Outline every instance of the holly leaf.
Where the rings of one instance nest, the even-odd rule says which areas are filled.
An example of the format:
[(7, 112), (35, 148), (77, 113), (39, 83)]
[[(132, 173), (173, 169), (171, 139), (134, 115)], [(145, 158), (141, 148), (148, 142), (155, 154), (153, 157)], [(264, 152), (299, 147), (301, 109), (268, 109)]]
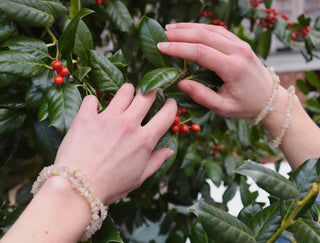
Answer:
[(107, 91), (110, 92), (116, 92), (121, 86), (124, 82), (124, 77), (121, 71), (116, 67), (105, 57), (96, 51), (92, 50), (90, 52), (90, 56), (89, 60), (92, 67), (92, 69), (89, 74), (91, 79), (94, 83), (98, 90), (102, 91), (103, 92)]
[(248, 176), (252, 178), (256, 182), (258, 186), (264, 189), (272, 195), (279, 198), (288, 199), (295, 198), (299, 195), (298, 191), (290, 181), (283, 176), (276, 172), (264, 166), (249, 160), (243, 165), (239, 167), (236, 171), (236, 173)]
[(121, 31), (123, 32), (127, 32), (131, 30), (134, 24), (134, 22), (126, 6), (119, 0), (109, 0), (107, 5), (106, 8), (106, 13), (111, 22)]
[(46, 11), (46, 8), (41, 0), (0, 0), (0, 9), (12, 19), (23, 24), (30, 25), (30, 26), (39, 27), (49, 25), (53, 23), (54, 19), (52, 15)]
[(9, 20), (7, 15), (4, 15), (6, 14), (0, 12), (0, 41), (4, 41), (10, 38), (16, 31), (16, 27), (13, 22), (14, 21)]
[(54, 16), (59, 17), (64, 15), (67, 14), (68, 10), (60, 1), (50, 0), (42, 0), (43, 3), (51, 14)]
[(304, 242), (312, 243), (316, 243), (320, 242), (320, 227), (319, 223), (311, 221), (312, 220), (298, 220), (293, 226), (293, 233), (297, 243), (306, 243)]
[(110, 215), (108, 215), (103, 224), (100, 230), (95, 233), (92, 238), (92, 243), (122, 243), (124, 242), (121, 237), (119, 232), (114, 224), (114, 223)]
[(74, 45), (74, 50), (77, 56), (78, 55), (87, 65), (89, 62), (89, 55), (90, 55), (89, 51), (93, 49), (93, 41), (91, 33), (89, 29), (85, 23), (81, 20), (80, 20), (76, 34), (76, 37)]
[(54, 126), (60, 133), (65, 134), (69, 128), (80, 106), (82, 99), (79, 91), (76, 86), (71, 84), (66, 83), (59, 86), (54, 86), (50, 88), (47, 94), (48, 108), (49, 118), (50, 122), (49, 126)]
[(166, 35), (161, 25), (156, 21), (148, 17), (144, 17), (141, 22), (139, 26), (139, 43), (142, 50), (142, 51), (146, 57), (154, 66), (159, 67), (165, 67), (166, 65), (164, 61), (163, 54), (158, 50), (157, 45), (160, 42), (167, 42), (168, 40)]
[(122, 73), (126, 73), (127, 71), (128, 65), (126, 61), (125, 57), (121, 49), (108, 58), (110, 62), (118, 68)]
[(219, 209), (204, 202), (200, 201), (193, 205), (190, 209), (199, 219), (208, 236), (215, 240), (219, 242), (229, 243), (238, 242), (254, 243), (256, 242), (252, 234), (252, 231), (242, 222), (235, 217), (222, 210)]
[(306, 71), (306, 77), (308, 81), (313, 87), (320, 88), (320, 81), (316, 74), (312, 71)]
[(309, 89), (305, 82), (303, 80), (299, 79), (295, 81), (297, 82), (296, 83), (299, 90), (305, 95), (307, 95), (309, 93)]
[(23, 37), (19, 36), (10, 39), (3, 43), (3, 46), (7, 47), (11, 50), (19, 51), (28, 53), (40, 59), (42, 59), (48, 56), (48, 49), (45, 42), (42, 41), (37, 39), (27, 37)]
[(177, 80), (181, 73), (181, 70), (177, 68), (169, 67), (171, 68), (164, 67), (166, 68), (161, 68), (155, 69), (149, 72), (143, 76), (141, 80), (137, 86), (137, 90), (141, 89), (142, 93), (145, 94), (150, 91), (156, 88), (162, 87), (168, 84)]
[(3, 135), (11, 132), (19, 128), (23, 123), (26, 117), (26, 115), (24, 112), (17, 110), (13, 109), (15, 110), (4, 108), (0, 108), (0, 135)]
[(18, 76), (23, 77), (31, 77), (36, 76), (40, 74), (45, 70), (47, 66), (46, 65), (43, 61), (32, 55), (24, 52), (18, 51), (4, 51), (0, 52), (0, 72), (1, 72)]
[(203, 161), (204, 165), (204, 168), (209, 179), (218, 187), (219, 187), (224, 178), (224, 174), (222, 166), (217, 163), (211, 162), (213, 161), (209, 161), (205, 160), (207, 161)]
[(270, 48), (271, 44), (272, 30), (270, 29), (266, 30), (268, 31), (263, 32), (263, 33), (260, 38), (258, 42), (257, 49), (257, 53), (264, 59), (266, 59), (269, 53)]

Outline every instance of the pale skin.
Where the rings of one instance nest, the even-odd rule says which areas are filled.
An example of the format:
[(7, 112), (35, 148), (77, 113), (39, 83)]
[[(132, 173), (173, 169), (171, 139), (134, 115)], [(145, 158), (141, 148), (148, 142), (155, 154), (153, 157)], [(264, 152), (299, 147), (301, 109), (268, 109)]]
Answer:
[[(89, 96), (85, 98), (77, 115), (59, 149), (55, 164), (68, 166), (72, 169), (80, 169), (88, 178), (96, 189), (98, 197), (106, 204), (110, 204), (137, 187), (148, 177), (153, 174), (172, 153), (170, 149), (152, 150), (157, 142), (173, 123), (177, 109), (175, 101), (169, 99), (162, 108), (149, 123), (142, 127), (141, 122), (151, 106), (155, 98), (155, 90), (144, 96), (139, 92), (134, 98), (134, 86), (125, 83), (120, 89), (106, 110), (99, 114), (97, 112), (98, 103), (95, 97)], [(201, 65), (216, 72), (225, 82), (218, 93), (201, 84), (191, 80), (183, 80), (178, 84), (179, 88), (185, 92), (196, 102), (225, 117), (248, 119), (256, 117), (266, 104), (272, 92), (272, 78), (269, 73), (247, 44), (231, 33), (221, 27), (201, 24), (182, 23), (167, 26), (167, 34), (169, 41), (158, 46), (163, 53), (197, 62)], [(9, 242), (77, 242), (85, 230), (90, 220), (89, 205), (63, 178), (53, 177), (48, 180), (11, 229), (0, 241), (4, 243)], [(295, 96), (292, 113), (291, 124), (281, 144), (281, 148), (293, 169), (297, 167), (307, 159), (320, 156), (320, 130), (307, 115), (297, 97)], [(280, 133), (288, 98), (287, 91), (281, 86), (278, 95), (274, 103), (274, 111), (270, 112), (262, 122), (271, 135), (275, 138)]]

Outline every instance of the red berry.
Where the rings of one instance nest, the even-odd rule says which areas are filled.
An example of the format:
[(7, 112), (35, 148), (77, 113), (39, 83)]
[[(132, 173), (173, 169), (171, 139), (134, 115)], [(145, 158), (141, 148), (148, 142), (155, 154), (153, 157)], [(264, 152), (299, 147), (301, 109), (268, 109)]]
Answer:
[(69, 73), (69, 72), (68, 68), (64, 67), (60, 70), (59, 75), (63, 77), (64, 77), (68, 75)]
[(62, 76), (58, 75), (56, 77), (55, 75), (54, 82), (56, 85), (60, 85), (63, 84), (64, 80), (64, 78)]
[(212, 12), (207, 12), (208, 17), (211, 17), (212, 16)]
[(218, 151), (215, 150), (215, 152), (214, 150), (212, 154), (215, 156), (218, 154)]
[(200, 130), (200, 126), (197, 124), (192, 124), (191, 127), (190, 127), (192, 131), (199, 132)]
[(101, 91), (96, 88), (94, 88), (98, 97), (99, 96), (103, 93)]
[(62, 61), (57, 60), (53, 62), (52, 66), (54, 70), (59, 71), (63, 68), (63, 66), (61, 62)]
[(177, 125), (173, 125), (171, 128), (172, 132), (175, 133), (179, 132), (180, 130), (179, 126)]
[(182, 126), (181, 124), (180, 130), (180, 134), (185, 134), (189, 132), (189, 126), (185, 124), (183, 124)]
[(282, 14), (282, 18), (286, 20), (287, 22), (289, 19), (288, 15), (284, 14)]
[(264, 159), (263, 164), (267, 164), (269, 162), (265, 160)]
[(219, 145), (215, 145), (215, 150), (218, 150), (216, 151), (220, 150), (220, 146)]
[(180, 118), (177, 116), (176, 116), (173, 124), (176, 125), (178, 125), (180, 122)]
[(102, 3), (102, 0), (96, 0), (96, 4), (99, 5), (103, 4)]
[(293, 26), (293, 22), (288, 22), (287, 25), (289, 26)]
[(186, 112), (186, 109), (184, 108), (182, 108), (178, 110), (178, 113), (181, 114)]

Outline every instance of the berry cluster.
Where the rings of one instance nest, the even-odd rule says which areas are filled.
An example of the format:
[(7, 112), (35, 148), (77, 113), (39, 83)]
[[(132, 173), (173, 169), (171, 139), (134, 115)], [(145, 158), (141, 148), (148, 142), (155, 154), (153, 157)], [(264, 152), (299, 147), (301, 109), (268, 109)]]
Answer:
[(267, 17), (260, 22), (263, 27), (266, 28), (273, 28), (275, 23), (278, 18), (279, 12), (274, 8), (270, 9), (266, 8), (268, 9), (265, 9), (265, 11), (267, 15)]
[(292, 29), (292, 40), (295, 41), (296, 41), (298, 37), (302, 37), (300, 38), (305, 39), (310, 32), (311, 32), (311, 28), (308, 26), (304, 26), (299, 29), (297, 31), (296, 29)]
[(214, 151), (211, 153), (215, 156), (216, 156), (221, 148), (220, 145), (216, 144), (218, 145), (215, 145)]
[(180, 108), (182, 109), (179, 109), (177, 114), (175, 118), (175, 120), (171, 128), (171, 131), (174, 133), (185, 134), (189, 132), (191, 130), (195, 132), (199, 132), (200, 130), (200, 126), (197, 124), (192, 124), (190, 127), (186, 124), (181, 124), (179, 115), (186, 112), (186, 109), (184, 108)]
[(250, 0), (250, 4), (253, 8), (257, 8), (258, 7), (260, 3), (264, 3), (264, 0)]
[[(226, 29), (228, 29), (227, 25), (225, 24), (226, 23), (218, 19), (213, 19), (212, 21), (211, 19), (211, 24), (216, 25), (218, 25), (224, 27)], [(201, 15), (204, 17), (208, 18), (212, 17), (212, 12), (208, 11), (201, 11)]]
[(64, 80), (64, 76), (65, 78), (69, 73), (69, 72), (68, 68), (62, 66), (64, 65), (60, 62), (62, 61), (57, 60), (53, 62), (52, 67), (53, 69), (59, 73), (59, 74), (55, 76), (54, 81), (54, 82), (56, 85), (60, 85), (63, 84)]
[[(96, 4), (99, 5), (100, 5), (104, 2), (101, 0), (96, 0)], [(104, 0), (105, 3), (109, 2), (107, 1), (109, 0)]]

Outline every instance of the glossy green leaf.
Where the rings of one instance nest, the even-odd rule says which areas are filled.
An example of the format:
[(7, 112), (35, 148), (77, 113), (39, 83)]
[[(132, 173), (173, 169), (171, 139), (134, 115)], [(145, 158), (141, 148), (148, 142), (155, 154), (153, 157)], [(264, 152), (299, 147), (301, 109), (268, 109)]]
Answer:
[(4, 51), (0, 52), (0, 72), (3, 72), (8, 74), (15, 75), (22, 77), (31, 77), (36, 76), (42, 73), (46, 68), (46, 64), (42, 61), (34, 56), (30, 54), (19, 51)]
[(0, 135), (6, 134), (11, 132), (19, 128), (23, 123), (26, 117), (26, 114), (20, 111), (3, 108), (0, 108)]
[(249, 189), (250, 185), (246, 182), (246, 177), (241, 177), (240, 186), (240, 194), (242, 203), (245, 207), (256, 201), (254, 200), (258, 197), (258, 193), (257, 191), (253, 192), (252, 193)]
[(222, 200), (223, 198), (223, 203), (225, 203), (225, 204), (234, 198), (235, 195), (238, 189), (238, 185), (237, 184), (233, 184), (233, 185), (228, 187), (223, 194)]
[(143, 76), (141, 80), (137, 86), (137, 89), (141, 89), (143, 94), (145, 94), (153, 89), (162, 87), (174, 81), (179, 77), (181, 73), (181, 69), (170, 67), (172, 68), (161, 68), (155, 69), (149, 72)]
[(31, 79), (33, 85), (42, 92), (45, 93), (54, 85), (55, 85), (53, 81), (55, 76), (56, 76), (56, 72), (54, 70), (48, 69), (41, 74)]
[(269, 53), (270, 48), (271, 44), (272, 31), (273, 30), (269, 29), (263, 33), (260, 38), (257, 46), (257, 50), (256, 50), (259, 55), (264, 59), (266, 59)]
[(167, 42), (168, 40), (166, 35), (161, 25), (156, 21), (148, 17), (144, 17), (141, 22), (139, 26), (139, 39), (140, 47), (146, 57), (154, 66), (159, 67), (165, 67), (166, 65), (164, 61), (163, 56), (160, 52), (157, 47), (158, 42)]
[(294, 198), (298, 196), (298, 191), (290, 181), (283, 176), (276, 172), (260, 164), (256, 163), (252, 161), (248, 161), (243, 165), (236, 170), (237, 173), (251, 177), (260, 187), (264, 189), (272, 195), (281, 198), (285, 199), (289, 199)]
[(99, 53), (91, 49), (90, 54), (90, 63), (92, 67), (92, 69), (90, 73), (90, 77), (93, 83), (96, 85), (97, 89), (103, 92), (106, 91), (112, 92), (116, 92), (121, 86), (124, 82), (124, 77), (120, 70), (113, 65), (108, 59)]
[(46, 9), (41, 0), (0, 0), (0, 9), (5, 13), (12, 19), (18, 22), (28, 25), (37, 27), (49, 25), (53, 23), (54, 19), (52, 15), (45, 11)]
[(48, 102), (46, 94), (42, 99), (39, 109), (38, 116), (38, 121), (40, 122), (45, 120), (49, 118), (48, 106)]
[(4, 41), (10, 38), (16, 31), (16, 27), (13, 21), (9, 20), (5, 14), (0, 12), (0, 41)]
[(48, 56), (48, 50), (46, 45), (47, 44), (42, 41), (37, 39), (26, 37), (15, 37), (11, 39), (10, 39), (3, 43), (3, 46), (7, 47), (11, 50), (20, 51), (28, 53), (40, 59), (41, 59)]
[(311, 85), (315, 87), (320, 88), (320, 81), (316, 74), (312, 71), (306, 71), (306, 77), (308, 81)]
[(74, 75), (74, 77), (80, 81), (82, 81), (89, 73), (92, 69), (91, 67), (81, 67), (79, 68), (75, 71), (73, 75)]
[(224, 162), (224, 166), (226, 170), (227, 174), (227, 175), (234, 176), (236, 172), (236, 170), (243, 162), (242, 157), (239, 156), (235, 158), (233, 155), (229, 154), (229, 155), (225, 157)]
[(280, 227), (281, 223), (280, 208), (279, 203), (275, 203), (270, 206), (264, 209), (255, 215), (253, 221), (251, 221), (251, 227), (254, 233), (254, 237), (255, 237), (257, 243), (264, 243), (268, 241), (268, 240), (277, 230)]
[(123, 32), (127, 32), (131, 30), (133, 28), (134, 22), (127, 8), (122, 1), (118, 0), (109, 0), (107, 5), (106, 8), (106, 12), (109, 19), (119, 30)]
[(210, 237), (219, 242), (230, 243), (238, 242), (255, 243), (255, 240), (250, 229), (242, 222), (235, 217), (231, 215), (226, 212), (219, 209), (204, 202), (200, 201), (191, 207), (191, 211), (196, 214), (206, 232)]
[(244, 146), (249, 146), (250, 144), (250, 128), (248, 123), (244, 120), (239, 120), (238, 123), (238, 136), (240, 141), (243, 145)]
[(76, 36), (74, 46), (74, 50), (77, 56), (78, 55), (87, 65), (89, 61), (89, 55), (90, 55), (89, 51), (93, 49), (93, 41), (91, 33), (89, 29), (85, 23), (81, 20), (80, 20), (76, 34)]
[(108, 58), (110, 62), (118, 68), (122, 73), (126, 73), (127, 71), (128, 65), (124, 55), (121, 49)]
[(56, 155), (58, 149), (63, 137), (55, 128), (51, 127), (49, 127), (49, 123), (48, 121), (44, 121), (40, 123), (36, 122), (33, 127), (34, 131), (35, 145), (38, 150), (42, 156), (43, 156), (46, 161), (47, 164), (50, 164), (54, 162)]
[(73, 50), (75, 44), (77, 32), (78, 32), (78, 27), (81, 19), (86, 16), (94, 12), (94, 11), (84, 8), (82, 8), (77, 14), (74, 18), (73, 17), (64, 30), (59, 40), (59, 49), (62, 55), (66, 55)]
[(305, 242), (312, 243), (319, 243), (320, 241), (320, 227), (319, 223), (314, 222), (309, 220), (298, 220), (293, 226), (293, 230), (294, 236), (297, 242), (298, 243), (307, 243)]
[(92, 238), (92, 243), (123, 243), (124, 241), (122, 240), (119, 232), (114, 224), (114, 223), (110, 215), (108, 215), (103, 224), (101, 229), (94, 234)]
[(247, 226), (251, 227), (250, 223), (252, 222), (256, 214), (262, 210), (262, 209), (261, 205), (257, 204), (251, 204), (246, 207), (242, 208), (238, 215), (238, 219), (245, 223)]
[(177, 134), (173, 134), (169, 131), (160, 139), (155, 149), (155, 150), (163, 148), (169, 148), (174, 151), (174, 154), (162, 164), (161, 168), (153, 175), (152, 180), (153, 183), (159, 182), (161, 179), (167, 172), (170, 169), (174, 162), (176, 158), (178, 151), (178, 138)]
[(47, 95), (50, 126), (54, 126), (60, 133), (65, 134), (69, 128), (79, 108), (82, 101), (81, 95), (77, 87), (71, 84), (66, 83), (58, 87), (54, 86), (48, 91)]
[(53, 16), (58, 16), (56, 17), (62, 16), (66, 14), (67, 14), (68, 10), (60, 1), (50, 0), (42, 0), (44, 5), (45, 5), (48, 10)]
[(204, 161), (204, 167), (207, 175), (210, 180), (218, 187), (219, 187), (224, 178), (224, 172), (222, 166), (217, 163), (215, 163), (211, 161)]
[(305, 82), (303, 80), (299, 79), (295, 81), (297, 82), (296, 83), (298, 88), (303, 94), (307, 95), (309, 93), (309, 89)]
[(19, 79), (17, 76), (9, 75), (5, 73), (0, 72), (0, 88), (5, 87), (15, 82)]
[(40, 106), (42, 98), (43, 98), (43, 94), (36, 86), (32, 85), (31, 85), (26, 92), (25, 101), (26, 104), (29, 109), (33, 109), (35, 110)]

